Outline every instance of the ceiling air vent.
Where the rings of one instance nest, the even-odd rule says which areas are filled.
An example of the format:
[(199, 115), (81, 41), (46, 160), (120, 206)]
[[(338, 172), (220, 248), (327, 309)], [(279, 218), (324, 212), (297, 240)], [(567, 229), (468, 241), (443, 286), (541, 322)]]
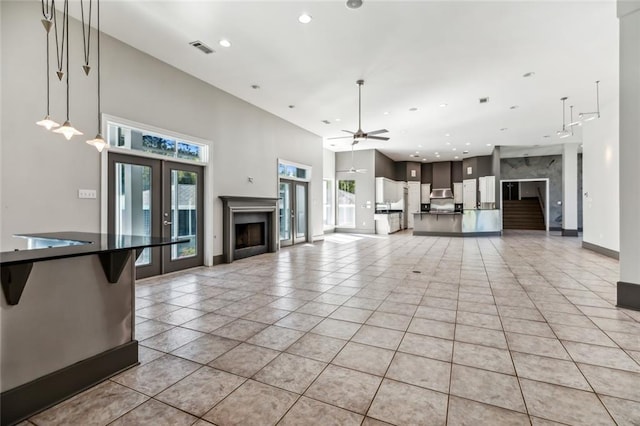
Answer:
[(479, 98), (479, 103), (482, 104), (487, 103), (489, 102), (489, 98), (487, 97), (482, 97), (484, 98)]
[(215, 52), (213, 49), (206, 45), (202, 42), (198, 40), (197, 40), (190, 43), (189, 44), (194, 47), (206, 54), (210, 54)]
[(331, 124), (330, 121), (325, 119), (326, 120), (322, 120), (322, 124), (323, 123), (328, 125)]

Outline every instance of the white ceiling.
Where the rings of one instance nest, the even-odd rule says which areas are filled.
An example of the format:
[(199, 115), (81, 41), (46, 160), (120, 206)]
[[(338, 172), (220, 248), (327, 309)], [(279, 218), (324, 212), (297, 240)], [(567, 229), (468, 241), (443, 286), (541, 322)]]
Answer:
[[(549, 145), (573, 140), (559, 140), (554, 133), (562, 127), (561, 96), (569, 96), (567, 107), (574, 104), (576, 113), (595, 110), (595, 80), (601, 80), (601, 106), (618, 101), (618, 22), (615, 12), (615, 1), (494, 1), (365, 1), (361, 9), (349, 10), (342, 1), (101, 1), (101, 28), (108, 34), (236, 96), (325, 138), (343, 135), (340, 129), (357, 130), (357, 79), (363, 78), (363, 130), (389, 129), (390, 142), (361, 142), (355, 149), (377, 148), (395, 160), (410, 160), (409, 154), (418, 152), (430, 161), (450, 160), (469, 149), (469, 156), (490, 154), (493, 145)], [(217, 51), (206, 56), (187, 43), (199, 39)], [(350, 149), (349, 142), (324, 141), (326, 147), (338, 151)], [(300, 24), (296, 18), (304, 11), (314, 17), (310, 24)], [(217, 44), (222, 37), (231, 41), (233, 47), (225, 48)], [(490, 97), (489, 104), (479, 105), (479, 97)], [(526, 72), (536, 72), (532, 78), (522, 78)]]

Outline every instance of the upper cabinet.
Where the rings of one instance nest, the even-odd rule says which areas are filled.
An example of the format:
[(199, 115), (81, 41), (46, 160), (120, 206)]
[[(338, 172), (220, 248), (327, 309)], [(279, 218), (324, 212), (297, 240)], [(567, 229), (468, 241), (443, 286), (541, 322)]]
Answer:
[(495, 203), (495, 176), (486, 176), (478, 178), (479, 182), (480, 202), (483, 203)]
[(376, 177), (376, 203), (396, 203), (402, 200), (404, 191), (404, 182), (397, 182), (387, 178), (381, 177)]

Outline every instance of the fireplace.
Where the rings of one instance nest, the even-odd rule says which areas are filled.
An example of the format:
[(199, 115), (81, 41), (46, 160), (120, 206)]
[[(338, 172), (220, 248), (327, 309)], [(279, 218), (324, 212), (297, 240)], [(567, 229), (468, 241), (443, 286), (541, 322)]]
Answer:
[(223, 203), (223, 249), (222, 262), (229, 263), (239, 259), (269, 252), (275, 252), (277, 248), (277, 229), (276, 216), (279, 198), (241, 197), (221, 196)]
[(239, 259), (268, 252), (267, 237), (269, 225), (268, 220), (268, 213), (262, 212), (234, 212), (234, 220), (233, 259)]
[(266, 246), (265, 241), (266, 241), (265, 234), (265, 222), (259, 222), (261, 223), (235, 224), (235, 250), (262, 246)]

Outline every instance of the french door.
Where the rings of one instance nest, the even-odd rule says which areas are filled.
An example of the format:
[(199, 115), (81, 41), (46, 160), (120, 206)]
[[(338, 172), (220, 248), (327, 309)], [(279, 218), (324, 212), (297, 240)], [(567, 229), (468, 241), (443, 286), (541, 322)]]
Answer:
[(308, 231), (308, 183), (296, 181), (281, 179), (279, 186), (279, 196), (280, 198), (279, 211), (280, 246), (286, 246), (307, 241)]
[(145, 249), (136, 261), (136, 278), (142, 278), (202, 265), (203, 261), (203, 172), (202, 167), (193, 165), (114, 153), (109, 153), (108, 167), (108, 232), (117, 235), (133, 235), (189, 238), (188, 242), (168, 246)]

